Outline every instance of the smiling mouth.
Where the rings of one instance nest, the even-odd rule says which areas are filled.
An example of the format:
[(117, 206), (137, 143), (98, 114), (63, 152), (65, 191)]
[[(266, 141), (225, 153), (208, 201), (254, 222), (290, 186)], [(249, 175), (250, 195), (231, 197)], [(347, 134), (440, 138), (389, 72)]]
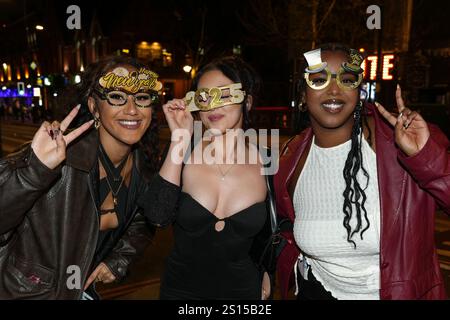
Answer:
[(321, 105), (325, 110), (334, 112), (339, 111), (343, 108), (345, 104), (344, 101), (335, 99), (331, 99), (323, 102)]
[(140, 120), (119, 120), (118, 123), (123, 127), (129, 129), (137, 129), (140, 125), (142, 121)]

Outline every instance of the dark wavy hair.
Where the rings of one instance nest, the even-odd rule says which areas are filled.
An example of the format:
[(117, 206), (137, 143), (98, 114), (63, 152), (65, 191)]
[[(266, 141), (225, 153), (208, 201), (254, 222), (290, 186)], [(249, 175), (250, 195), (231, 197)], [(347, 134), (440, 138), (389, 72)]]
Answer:
[(246, 107), (248, 94), (252, 96), (252, 107), (256, 105), (260, 90), (261, 90), (261, 79), (260, 77), (253, 67), (237, 56), (223, 56), (225, 57), (220, 57), (200, 68), (192, 82), (191, 90), (197, 90), (199, 80), (202, 76), (204, 74), (209, 71), (216, 70), (220, 71), (229, 79), (236, 83), (242, 83), (242, 88), (246, 93), (245, 99), (242, 103), (243, 121), (243, 130), (247, 129), (251, 127), (251, 121), (249, 113)]
[[(77, 127), (93, 118), (88, 106), (88, 101), (89, 97), (93, 97), (97, 101), (98, 97), (94, 93), (94, 89), (98, 87), (100, 77), (117, 66), (124, 65), (134, 66), (137, 69), (149, 67), (135, 58), (123, 56), (110, 56), (88, 66), (82, 75), (80, 83), (67, 87), (58, 104), (66, 107), (58, 110), (57, 118), (61, 119), (71, 110), (69, 109), (78, 104), (81, 105), (79, 113), (72, 123), (70, 127)], [(153, 172), (158, 170), (159, 147), (158, 126), (156, 111), (152, 115), (151, 124), (139, 142), (137, 147), (143, 151), (147, 168)], [(153, 111), (157, 105), (153, 105)]]
[[(368, 142), (372, 145), (370, 128), (368, 127), (367, 114), (364, 105), (365, 101), (360, 99), (355, 107), (354, 116), (354, 122), (351, 134), (351, 148), (348, 154), (343, 170), (343, 174), (346, 186), (343, 192), (344, 201), (343, 206), (343, 211), (344, 215), (343, 224), (347, 231), (347, 241), (356, 247), (356, 243), (351, 238), (358, 232), (363, 240), (363, 234), (370, 226), (365, 205), (367, 198), (365, 191), (369, 182), (369, 175), (366, 169), (364, 168), (361, 147), (363, 130), (363, 124), (369, 129)], [(302, 112), (298, 107), (294, 116), (294, 126), (299, 133), (305, 128), (310, 126), (310, 120), (308, 112)], [(318, 47), (323, 51), (342, 52), (349, 56), (350, 52), (350, 47), (337, 43), (329, 43)], [(300, 93), (298, 99), (298, 103), (302, 102), (306, 91), (306, 81), (302, 76), (297, 86)], [(362, 187), (358, 181), (357, 176), (360, 170), (366, 178), (366, 186)], [(357, 224), (353, 231), (349, 223), (354, 214), (356, 216)], [(362, 217), (368, 225), (362, 229)], [(307, 67), (306, 61), (304, 61), (302, 70)], [(360, 97), (362, 89), (359, 86), (358, 91)], [(352, 204), (357, 209), (354, 213)]]

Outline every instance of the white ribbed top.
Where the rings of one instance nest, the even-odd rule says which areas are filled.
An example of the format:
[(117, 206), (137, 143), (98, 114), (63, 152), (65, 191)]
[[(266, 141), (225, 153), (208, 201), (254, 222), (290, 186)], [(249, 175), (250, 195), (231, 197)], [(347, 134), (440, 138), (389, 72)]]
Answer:
[[(351, 243), (347, 242), (347, 231), (343, 225), (344, 214), (343, 209), (345, 182), (343, 175), (343, 170), (351, 144), (351, 140), (337, 146), (329, 148), (321, 148), (314, 144), (314, 137), (310, 151), (296, 186), (293, 198), (293, 202), (296, 216), (294, 226), (294, 236), (314, 275), (331, 294), (338, 299), (379, 299), (379, 251), (380, 210), (376, 160), (376, 156), (365, 139), (362, 139), (362, 149), (363, 165), (369, 175), (369, 184), (365, 191), (367, 198), (365, 205), (370, 223), (369, 229), (364, 232), (362, 241), (359, 234), (355, 234), (352, 239), (356, 244), (356, 250)], [(366, 186), (366, 179), (360, 170), (357, 177), (359, 182), (362, 187)], [(356, 208), (353, 206), (353, 216), (350, 222), (352, 229), (356, 224)], [(363, 228), (367, 225), (362, 215)]]

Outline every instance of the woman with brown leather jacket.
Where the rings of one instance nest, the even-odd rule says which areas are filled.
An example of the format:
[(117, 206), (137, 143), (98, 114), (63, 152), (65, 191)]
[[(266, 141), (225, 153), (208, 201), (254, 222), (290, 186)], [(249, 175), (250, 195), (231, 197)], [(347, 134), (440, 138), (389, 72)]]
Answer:
[[(113, 57), (101, 61), (88, 67), (78, 88), (78, 98), (82, 103), (72, 110), (62, 122), (43, 123), (36, 133), (30, 145), (0, 161), (0, 299), (86, 299), (95, 298), (95, 281), (107, 283), (124, 278), (130, 261), (145, 248), (153, 235), (143, 216), (145, 212), (137, 203), (139, 198), (145, 202), (144, 194), (156, 169), (157, 157), (157, 129), (153, 107), (162, 86), (156, 75), (143, 64), (131, 58)], [(69, 133), (68, 128), (75, 117), (83, 124)], [(150, 148), (150, 153), (144, 151)]]

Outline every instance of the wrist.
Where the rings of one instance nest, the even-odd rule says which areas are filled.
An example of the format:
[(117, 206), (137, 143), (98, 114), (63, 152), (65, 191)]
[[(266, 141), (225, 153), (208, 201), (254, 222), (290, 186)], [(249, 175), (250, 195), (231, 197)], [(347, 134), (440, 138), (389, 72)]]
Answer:
[(189, 144), (191, 140), (191, 136), (192, 134), (186, 129), (175, 129), (171, 134), (171, 144), (179, 144), (177, 143)]

